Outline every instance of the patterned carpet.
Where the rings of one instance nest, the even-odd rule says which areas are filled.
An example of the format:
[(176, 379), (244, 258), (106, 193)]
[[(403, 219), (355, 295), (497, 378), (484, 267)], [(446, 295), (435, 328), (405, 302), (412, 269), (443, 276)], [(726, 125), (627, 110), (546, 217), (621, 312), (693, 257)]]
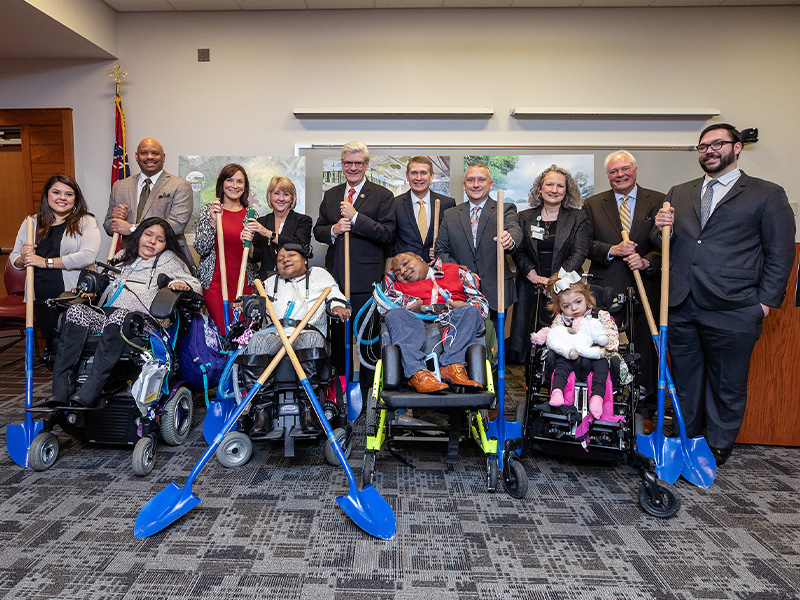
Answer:
[[(328, 600), (437, 599), (771, 599), (800, 597), (800, 449), (738, 446), (710, 489), (701, 490), (680, 479), (673, 488), (683, 504), (678, 516), (663, 521), (646, 515), (637, 504), (638, 475), (626, 465), (607, 466), (526, 455), (523, 462), (532, 483), (526, 500), (515, 500), (503, 491), (491, 495), (485, 491), (485, 461), (471, 442), (461, 443), (460, 462), (450, 469), (444, 463), (445, 445), (403, 447), (401, 455), (414, 465), (410, 468), (384, 451), (378, 459), (375, 486), (397, 514), (397, 536), (391, 541), (375, 540), (355, 526), (333, 501), (348, 490), (342, 469), (325, 464), (321, 444), (299, 445), (296, 459), (283, 458), (281, 445), (256, 444), (252, 460), (241, 469), (227, 470), (212, 459), (192, 487), (203, 502), (163, 532), (146, 539), (133, 538), (133, 521), (144, 503), (175, 479), (181, 486), (206, 447), (200, 432), (203, 410), (196, 411), (196, 428), (184, 447), (159, 446), (155, 471), (143, 479), (131, 474), (131, 449), (82, 444), (58, 431), (61, 450), (53, 469), (39, 473), (17, 467), (3, 450), (0, 454), (0, 598), (115, 600), (158, 599), (324, 599)], [(21, 393), (0, 405), (0, 424), (21, 423), (23, 399)], [(509, 405), (522, 390), (519, 369), (509, 370)], [(359, 429), (351, 461), (360, 482), (363, 429)], [(36, 367), (36, 396), (45, 396), (49, 388), (46, 370)], [(22, 364), (2, 374), (21, 388)]]

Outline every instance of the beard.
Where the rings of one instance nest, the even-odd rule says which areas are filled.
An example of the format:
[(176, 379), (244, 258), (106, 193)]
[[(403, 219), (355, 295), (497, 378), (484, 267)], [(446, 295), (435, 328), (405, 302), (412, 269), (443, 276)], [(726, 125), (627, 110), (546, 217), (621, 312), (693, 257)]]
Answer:
[[(729, 153), (726, 154), (721, 152), (716, 156), (707, 154), (700, 157), (700, 162), (701, 167), (708, 175), (713, 176), (722, 172), (736, 160), (736, 156), (732, 149)], [(716, 158), (719, 157), (719, 165), (713, 168), (706, 165), (706, 161)]]

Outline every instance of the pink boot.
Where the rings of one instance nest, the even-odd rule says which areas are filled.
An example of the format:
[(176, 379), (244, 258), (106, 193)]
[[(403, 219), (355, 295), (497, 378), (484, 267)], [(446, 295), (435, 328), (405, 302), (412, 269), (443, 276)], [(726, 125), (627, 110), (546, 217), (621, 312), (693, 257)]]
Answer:
[(589, 403), (589, 412), (595, 419), (599, 419), (602, 415), (603, 403), (603, 399), (600, 395), (595, 395), (590, 398)]
[(549, 404), (555, 407), (564, 405), (564, 395), (561, 389), (556, 388), (552, 390), (550, 397)]

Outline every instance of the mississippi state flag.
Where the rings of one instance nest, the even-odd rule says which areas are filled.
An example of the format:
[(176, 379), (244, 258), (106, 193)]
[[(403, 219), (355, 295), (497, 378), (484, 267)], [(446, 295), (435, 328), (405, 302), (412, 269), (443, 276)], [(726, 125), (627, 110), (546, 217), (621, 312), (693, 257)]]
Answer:
[(121, 104), (121, 98), (118, 92), (115, 96), (116, 111), (115, 114), (115, 138), (114, 153), (112, 162), (111, 185), (113, 186), (116, 181), (130, 176), (130, 167), (126, 150), (125, 133), (125, 119)]

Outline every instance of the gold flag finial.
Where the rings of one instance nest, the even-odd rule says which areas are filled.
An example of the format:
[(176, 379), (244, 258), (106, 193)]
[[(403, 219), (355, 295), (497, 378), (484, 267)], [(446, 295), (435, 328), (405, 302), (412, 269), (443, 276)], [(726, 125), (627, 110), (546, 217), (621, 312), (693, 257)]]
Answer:
[(119, 64), (116, 64), (112, 69), (108, 71), (108, 75), (113, 78), (116, 88), (116, 94), (119, 95), (119, 84), (123, 78), (127, 77), (128, 73), (122, 70), (121, 69)]

